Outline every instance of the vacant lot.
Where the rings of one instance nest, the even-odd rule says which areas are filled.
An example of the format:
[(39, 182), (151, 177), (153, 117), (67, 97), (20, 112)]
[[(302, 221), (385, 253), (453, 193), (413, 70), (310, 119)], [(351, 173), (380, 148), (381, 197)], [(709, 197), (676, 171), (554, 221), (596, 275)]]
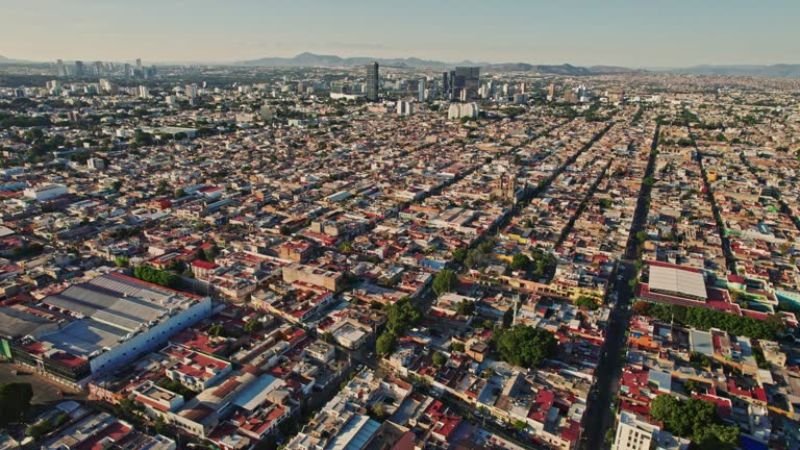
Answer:
[[(57, 400), (82, 398), (82, 396), (71, 395), (69, 389), (44, 378), (38, 375), (32, 374), (30, 370), (24, 369), (6, 362), (0, 362), (0, 384), (15, 382), (22, 382), (29, 383), (33, 386), (34, 395), (32, 403), (37, 404), (45, 404)], [(19, 370), (21, 374), (14, 374), (13, 370)]]

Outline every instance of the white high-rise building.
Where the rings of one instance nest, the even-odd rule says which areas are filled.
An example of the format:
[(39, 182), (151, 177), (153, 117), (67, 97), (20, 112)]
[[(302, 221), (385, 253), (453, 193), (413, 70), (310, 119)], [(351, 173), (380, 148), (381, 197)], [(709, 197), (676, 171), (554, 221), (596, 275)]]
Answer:
[(187, 84), (185, 87), (184, 92), (187, 98), (192, 99), (196, 98), (198, 94), (198, 85), (196, 84)]
[(408, 116), (413, 114), (413, 105), (411, 102), (402, 100), (397, 102), (397, 114), (403, 116)]
[(615, 440), (611, 450), (687, 450), (690, 444), (689, 440), (674, 436), (670, 433), (662, 430), (657, 426), (637, 417), (635, 414), (624, 411), (620, 413)]
[(479, 108), (477, 104), (473, 102), (474, 103), (455, 103), (451, 104), (448, 110), (448, 119), (459, 119), (467, 117), (470, 118), (477, 118), (479, 114)]

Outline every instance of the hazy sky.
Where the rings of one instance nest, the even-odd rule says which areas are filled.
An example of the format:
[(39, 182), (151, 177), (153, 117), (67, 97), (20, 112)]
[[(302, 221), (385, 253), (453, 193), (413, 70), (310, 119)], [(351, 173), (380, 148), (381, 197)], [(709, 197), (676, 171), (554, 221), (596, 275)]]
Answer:
[(101, 0), (0, 0), (0, 56), (36, 60), (131, 60), (140, 56), (146, 63), (162, 61), (233, 61), (269, 56), (291, 56), (304, 51), (352, 56), (403, 57), (412, 56), (450, 61), (469, 59), (476, 61), (626, 65), (631, 67), (682, 66), (700, 64), (743, 64), (800, 63), (800, 0), (469, 0)]

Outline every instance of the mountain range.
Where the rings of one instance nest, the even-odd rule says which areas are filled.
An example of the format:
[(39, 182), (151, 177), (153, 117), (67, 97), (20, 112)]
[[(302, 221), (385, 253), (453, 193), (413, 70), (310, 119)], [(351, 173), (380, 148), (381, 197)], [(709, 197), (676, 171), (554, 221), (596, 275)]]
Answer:
[(701, 65), (684, 68), (658, 69), (652, 69), (655, 71), (659, 71), (682, 74), (705, 75), (734, 76), (760, 76), (767, 77), (796, 78), (800, 77), (800, 64), (775, 64), (773, 65)]
[(505, 72), (510, 71), (533, 72), (547, 74), (574, 76), (644, 72), (659, 72), (683, 74), (734, 76), (755, 76), (795, 78), (800, 77), (800, 64), (750, 65), (701, 65), (682, 68), (670, 68), (636, 69), (617, 66), (600, 65), (594, 66), (578, 66), (569, 64), (549, 65), (522, 63), (498, 63), (476, 62), (467, 60), (459, 62), (445, 62), (411, 57), (407, 58), (343, 57), (333, 55), (325, 55), (306, 52), (292, 57), (268, 57), (237, 62), (236, 65), (255, 67), (345, 67), (349, 68), (364, 65), (374, 61), (385, 67), (444, 70), (459, 66), (479, 66), (484, 70)]
[[(636, 69), (610, 65), (578, 66), (570, 64), (550, 65), (522, 63), (497, 63), (477, 62), (466, 60), (458, 62), (446, 62), (409, 57), (404, 58), (344, 57), (333, 55), (325, 55), (305, 52), (292, 57), (270, 57), (227, 63), (202, 63), (210, 65), (231, 65), (253, 67), (295, 67), (350, 68), (364, 65), (374, 61), (385, 67), (421, 69), (448, 70), (458, 66), (479, 66), (485, 71), (507, 72), (514, 71), (569, 76), (579, 76), (647, 72), (655, 72), (700, 75), (735, 76), (755, 76), (785, 78), (800, 78), (800, 64), (746, 65), (700, 65), (688, 67)], [(0, 64), (38, 64), (31, 61), (10, 58), (0, 55)], [(170, 63), (178, 65), (182, 63)]]
[(568, 64), (554, 65), (536, 65), (525, 63), (502, 63), (496, 64), (483, 62), (465, 61), (453, 63), (409, 57), (405, 58), (342, 57), (334, 55), (323, 55), (305, 52), (293, 57), (270, 57), (238, 62), (237, 65), (256, 67), (352, 67), (364, 65), (374, 61), (385, 67), (446, 70), (458, 66), (480, 66), (483, 70), (500, 71), (518, 71), (565, 75), (586, 75), (631, 72), (636, 70), (626, 68), (609, 66), (580, 67)]

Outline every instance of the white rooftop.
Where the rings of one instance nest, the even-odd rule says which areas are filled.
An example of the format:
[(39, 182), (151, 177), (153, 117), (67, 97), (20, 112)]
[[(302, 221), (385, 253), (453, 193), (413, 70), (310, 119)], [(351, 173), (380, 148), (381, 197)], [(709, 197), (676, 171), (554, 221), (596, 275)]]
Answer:
[(705, 285), (705, 281), (702, 273), (678, 268), (650, 265), (649, 285), (650, 291), (660, 291), (682, 295), (696, 298), (707, 299), (707, 293)]

